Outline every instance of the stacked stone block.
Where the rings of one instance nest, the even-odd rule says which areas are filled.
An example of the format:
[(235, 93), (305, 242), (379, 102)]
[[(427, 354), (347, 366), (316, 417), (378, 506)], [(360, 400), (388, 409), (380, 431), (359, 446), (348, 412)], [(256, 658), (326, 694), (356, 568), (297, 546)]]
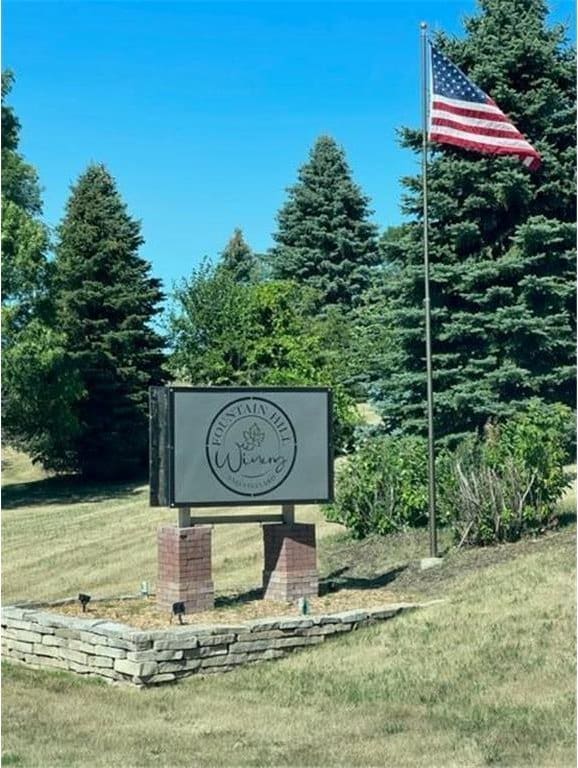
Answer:
[(263, 590), (265, 599), (276, 601), (293, 601), (299, 598), (318, 595), (319, 583), (316, 558), (315, 525), (311, 524), (292, 523), (288, 524), (273, 524), (263, 525), (264, 553)]
[(161, 609), (170, 613), (175, 602), (184, 602), (186, 614), (208, 610), (214, 607), (214, 588), (211, 569), (211, 539), (212, 530), (210, 526), (196, 526), (181, 528), (174, 525), (160, 526), (157, 533), (158, 553), (157, 604)]
[(286, 617), (257, 620), (235, 626), (175, 626), (164, 630), (141, 631), (120, 623), (64, 616), (40, 610), (13, 606), (2, 608), (2, 653), (5, 657), (22, 662), (36, 668), (52, 667), (116, 682), (131, 683), (140, 686), (168, 683), (193, 675), (205, 675), (230, 671), (243, 665), (281, 658), (297, 650), (323, 643), (326, 639), (393, 616), (416, 605), (398, 604), (369, 611), (354, 611), (307, 617)]

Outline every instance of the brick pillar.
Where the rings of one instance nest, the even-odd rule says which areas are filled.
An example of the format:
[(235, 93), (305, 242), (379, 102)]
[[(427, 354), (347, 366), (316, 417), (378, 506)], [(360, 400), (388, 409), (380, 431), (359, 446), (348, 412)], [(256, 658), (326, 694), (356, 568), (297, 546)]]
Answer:
[(288, 524), (263, 524), (264, 550), (263, 590), (265, 599), (280, 601), (291, 601), (301, 597), (318, 595), (318, 576), (316, 558), (315, 524), (306, 524), (292, 523)]
[(173, 603), (184, 602), (186, 614), (214, 608), (214, 589), (211, 570), (211, 540), (212, 528), (208, 526), (197, 526), (182, 528), (172, 525), (159, 526), (157, 533), (158, 555), (158, 574), (156, 594), (158, 608), (171, 612)]

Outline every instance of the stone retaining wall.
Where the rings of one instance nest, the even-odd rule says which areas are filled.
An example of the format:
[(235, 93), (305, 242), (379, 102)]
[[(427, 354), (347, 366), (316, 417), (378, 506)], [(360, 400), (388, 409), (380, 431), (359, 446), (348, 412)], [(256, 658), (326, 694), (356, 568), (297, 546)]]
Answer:
[(267, 618), (236, 625), (184, 625), (161, 630), (140, 630), (116, 622), (70, 617), (30, 608), (10, 606), (1, 610), (2, 642), (2, 655), (35, 667), (51, 667), (103, 678), (109, 681), (126, 682), (141, 686), (172, 682), (191, 675), (204, 675), (229, 671), (239, 666), (283, 657), (297, 649), (320, 644), (328, 638), (393, 617), (402, 611), (417, 607), (413, 604), (402, 603), (365, 611), (350, 611), (325, 615)]

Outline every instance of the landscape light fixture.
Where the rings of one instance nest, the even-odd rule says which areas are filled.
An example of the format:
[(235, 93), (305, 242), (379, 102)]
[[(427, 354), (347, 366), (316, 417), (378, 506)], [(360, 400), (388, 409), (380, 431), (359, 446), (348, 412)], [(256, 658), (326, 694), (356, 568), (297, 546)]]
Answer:
[(141, 584), (140, 590), (141, 596), (147, 598), (150, 594), (149, 585), (148, 581), (142, 581)]
[[(183, 617), (185, 613), (185, 602), (175, 602), (172, 606), (172, 614), (178, 618), (180, 624), (183, 624)], [(172, 621), (172, 616), (171, 617), (171, 623)]]
[(91, 596), (87, 594), (81, 593), (80, 594), (79, 592), (78, 599), (81, 604), (83, 613), (86, 612), (86, 607), (89, 602), (90, 602), (91, 598)]

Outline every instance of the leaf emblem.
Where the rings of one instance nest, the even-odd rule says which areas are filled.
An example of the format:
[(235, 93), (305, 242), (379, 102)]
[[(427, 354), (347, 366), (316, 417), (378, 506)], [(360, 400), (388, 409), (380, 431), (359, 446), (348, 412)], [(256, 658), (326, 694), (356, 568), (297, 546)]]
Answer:
[(251, 451), (260, 446), (263, 442), (265, 438), (265, 433), (261, 430), (255, 421), (248, 429), (243, 431), (243, 442), (240, 447), (247, 451)]

